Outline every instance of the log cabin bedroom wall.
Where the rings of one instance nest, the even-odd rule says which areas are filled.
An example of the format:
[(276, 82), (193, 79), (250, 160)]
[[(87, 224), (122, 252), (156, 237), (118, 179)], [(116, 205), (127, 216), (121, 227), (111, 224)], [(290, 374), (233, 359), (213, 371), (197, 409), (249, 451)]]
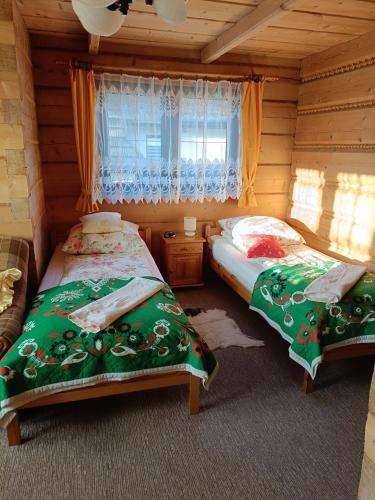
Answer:
[[(215, 271), (213, 246), (210, 249), (203, 238), (190, 239), (178, 234), (177, 240), (165, 237), (162, 244), (160, 233), (169, 230), (182, 232), (184, 215), (196, 217), (199, 234), (221, 235), (222, 229), (217, 219), (246, 215), (272, 216), (289, 222), (307, 240), (308, 250), (298, 238), (292, 246), (306, 253), (299, 276), (315, 265), (308, 260), (317, 250), (345, 261), (366, 263), (375, 272), (375, 0), (187, 0), (188, 18), (181, 26), (167, 26), (149, 1), (131, 1), (129, 14), (113, 37), (88, 34), (73, 9), (72, 0), (0, 0), (0, 234), (27, 239), (32, 250), (30, 285), (42, 284), (32, 315), (24, 325), (22, 312), (16, 347), (8, 350), (34, 362), (23, 377), (32, 380), (41, 367), (47, 371), (52, 365), (61, 365), (65, 385), (65, 371), (70, 369), (66, 359), (77, 368), (86, 354), (95, 356), (101, 371), (101, 360), (110, 350), (117, 326), (99, 329), (95, 338), (78, 323), (79, 333), (65, 328), (59, 332), (35, 329), (41, 315), (69, 322), (78, 290), (70, 289), (72, 283), (92, 280), (95, 297), (90, 292), (86, 306), (99, 297), (98, 292), (106, 278), (84, 280), (82, 275), (63, 284), (68, 261), (78, 263), (82, 256), (73, 245), (68, 259), (56, 244), (83, 214), (75, 209), (82, 188), (76, 147), (69, 65), (72, 60), (92, 63), (96, 71), (172, 78), (248, 80), (262, 75), (267, 78), (263, 101), (260, 157), (255, 182), (256, 208), (238, 208), (238, 201), (167, 204), (167, 203), (102, 203), (100, 211), (119, 211), (123, 219), (141, 224), (139, 235), (131, 224), (115, 225), (110, 234), (124, 231), (127, 225), (148, 244), (141, 247), (148, 252), (151, 237), (156, 274), (142, 274), (167, 281), (162, 300), (174, 300), (171, 304), (157, 303), (154, 329), (156, 336), (169, 335), (169, 329), (160, 330), (160, 311), (185, 317), (185, 307), (190, 300), (206, 313), (205, 308), (221, 304), (229, 310), (225, 320), (238, 320), (253, 348), (265, 345), (264, 354), (255, 355), (249, 350), (221, 351), (225, 375), (210, 394), (199, 431), (217, 456), (230, 458), (218, 462), (219, 470), (207, 473), (207, 449), (200, 455), (194, 453), (188, 460), (205, 473), (210, 488), (207, 498), (216, 498), (219, 479), (230, 485), (227, 498), (289, 498), (301, 492), (301, 498), (354, 498), (353, 478), (359, 479), (359, 449), (353, 450), (363, 428), (370, 372), (375, 343), (365, 329), (375, 318), (372, 304), (360, 312), (367, 315), (350, 323), (364, 329), (357, 336), (323, 345), (329, 306), (315, 316), (309, 311), (294, 321), (289, 308), (302, 300), (307, 302), (303, 291), (283, 292), (283, 283), (277, 282), (274, 289), (260, 288), (260, 275), (271, 270), (257, 271), (251, 287), (236, 288), (244, 268), (234, 271), (217, 266), (231, 290), (214, 273), (201, 277), (210, 264)], [(183, 375), (169, 371), (155, 379), (146, 375), (129, 384), (121, 376), (114, 384), (100, 378), (89, 389), (77, 378), (74, 385), (10, 409), (22, 409), (175, 385), (190, 385), (190, 414), (197, 414), (200, 407), (199, 379), (190, 371)], [(349, 361), (354, 363), (327, 370), (320, 394), (301, 397), (291, 394), (301, 383), (304, 370), (304, 392), (312, 393), (316, 365), (295, 352), (299, 371), (285, 368), (288, 349), (272, 337), (274, 321), (265, 322), (248, 305), (258, 288), (265, 298), (265, 309), (281, 305), (284, 323), (299, 327), (294, 339), (304, 346), (316, 343), (318, 352), (312, 361)], [(374, 500), (375, 456), (374, 447), (374, 378), (359, 500)], [(156, 339), (144, 315), (132, 324), (122, 324), (121, 342), (135, 341), (127, 336), (132, 326), (144, 329), (146, 341), (121, 352), (117, 343), (112, 353), (134, 359)], [(169, 465), (164, 442), (150, 451), (171, 471), (179, 453), (184, 451), (181, 428), (171, 432), (175, 441)], [(97, 433), (100, 441), (87, 439), (85, 447), (73, 446), (73, 463), (86, 460), (103, 443), (102, 431)], [(50, 358), (40, 349), (34, 353), (35, 338), (30, 345), (22, 345), (18, 337), (34, 331), (52, 345), (47, 347), (57, 354)], [(4, 453), (2, 459), (24, 475), (26, 487), (35, 480), (32, 462), (26, 467)], [(8, 420), (8, 444), (21, 444), (18, 415)], [(286, 463), (296, 463), (302, 472), (290, 475), (284, 482), (282, 474), (276, 482), (262, 475), (266, 468), (274, 480)], [(231, 228), (229, 260), (253, 264), (245, 250), (239, 257)], [(127, 466), (134, 457), (131, 440), (119, 452), (116, 464)], [(112, 272), (109, 279), (125, 279), (121, 272), (135, 272), (124, 260)], [(95, 498), (88, 481), (69, 496)], [(61, 446), (63, 475), (67, 471), (64, 438), (57, 437), (54, 446)], [(15, 369), (0, 365), (0, 380), (13, 380)], [(340, 379), (337, 373), (349, 374), (346, 385), (331, 390), (331, 380)], [(190, 279), (181, 283), (170, 278), (179, 265)], [(40, 282), (50, 254), (55, 250), (47, 283)], [(71, 348), (78, 352), (66, 357), (67, 344), (77, 337), (87, 339)], [(106, 471), (114, 489), (121, 475), (129, 481), (136, 475), (123, 473), (111, 479), (112, 470)], [(237, 430), (231, 426), (233, 411), (240, 416), (237, 440), (231, 438)], [(150, 476), (144, 454), (139, 461), (143, 479)], [(196, 477), (189, 479), (193, 499), (203, 495), (196, 492)], [(51, 310), (44, 310), (44, 298), (52, 289)], [(154, 353), (161, 358), (169, 354), (169, 348), (157, 347)], [(0, 332), (0, 354), (10, 347)], [(286, 446), (269, 459), (276, 441)], [(88, 466), (98, 466), (95, 477), (101, 477), (100, 465), (94, 458)], [(181, 335), (185, 335), (193, 322), (187, 317)], [(107, 273), (95, 262), (89, 272)], [(197, 349), (193, 354), (199, 359), (205, 349), (193, 342)], [(74, 431), (75, 440), (87, 432), (87, 421), (83, 423), (83, 433)], [(108, 441), (111, 454), (121, 440)], [(69, 419), (59, 421), (60, 430), (72, 424)], [(210, 443), (211, 431), (224, 433)], [(277, 260), (275, 273), (285, 282)], [(165, 498), (164, 484), (155, 497)], [(107, 330), (107, 346), (99, 332)], [(179, 353), (187, 350), (186, 344), (179, 342)], [(247, 458), (253, 467), (241, 470)], [(135, 435), (141, 418), (133, 420)], [(162, 277), (156, 264), (165, 263)], [(305, 446), (293, 444), (296, 435)], [(105, 258), (111, 265), (115, 251)], [(169, 288), (176, 288), (178, 304)], [(208, 375), (216, 374), (216, 360)], [(89, 427), (97, 424), (95, 411)], [(89, 353), (81, 349), (94, 342)], [(356, 365), (352, 358), (359, 357), (364, 362)], [(333, 471), (327, 479), (326, 463)], [(322, 461), (322, 441), (327, 454)], [(243, 302), (232, 291), (239, 293), (248, 303)], [(172, 408), (170, 422), (177, 420)], [(61, 295), (59, 286), (69, 286)], [(125, 488), (114, 498), (123, 498)], [(147, 491), (157, 491), (147, 483)], [(59, 477), (55, 481), (60, 495)], [(252, 426), (248, 435), (243, 429)]]

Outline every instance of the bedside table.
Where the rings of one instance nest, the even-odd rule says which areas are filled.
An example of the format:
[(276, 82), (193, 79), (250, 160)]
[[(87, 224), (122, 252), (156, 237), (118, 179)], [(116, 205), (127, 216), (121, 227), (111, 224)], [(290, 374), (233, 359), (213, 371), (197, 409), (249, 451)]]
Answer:
[(191, 237), (187, 237), (182, 233), (178, 233), (175, 238), (165, 238), (161, 233), (164, 257), (164, 271), (166, 280), (172, 288), (184, 287), (201, 286), (204, 284), (202, 280), (203, 246), (205, 239), (199, 236)]

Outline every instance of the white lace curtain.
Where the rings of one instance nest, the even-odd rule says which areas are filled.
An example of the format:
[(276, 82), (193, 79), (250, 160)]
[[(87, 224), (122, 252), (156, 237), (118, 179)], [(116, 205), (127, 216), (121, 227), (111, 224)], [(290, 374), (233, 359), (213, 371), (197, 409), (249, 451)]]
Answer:
[(167, 202), (215, 200), (224, 201), (229, 198), (239, 199), (241, 188), (241, 119), (240, 113), (242, 84), (224, 81), (216, 82), (149, 78), (125, 75), (102, 74), (96, 76), (97, 95), (95, 176), (93, 197), (95, 201), (120, 202)]

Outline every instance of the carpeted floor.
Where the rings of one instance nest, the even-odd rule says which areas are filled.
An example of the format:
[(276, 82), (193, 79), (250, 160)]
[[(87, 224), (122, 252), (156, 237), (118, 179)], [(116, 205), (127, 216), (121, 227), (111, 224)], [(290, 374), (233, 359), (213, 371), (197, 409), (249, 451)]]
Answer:
[(209, 392), (203, 394), (201, 414), (195, 417), (188, 417), (187, 394), (184, 388), (174, 388), (29, 411), (23, 414), (22, 434), (26, 441), (21, 447), (8, 448), (4, 431), (0, 442), (1, 500), (89, 499), (94, 500), (160, 499), (205, 500), (264, 500), (351, 500), (356, 498), (361, 465), (369, 389), (373, 363), (368, 359), (328, 364), (319, 370), (317, 392), (307, 396), (301, 391), (303, 369), (288, 359), (287, 344), (257, 315), (221, 281), (213, 280), (204, 288), (179, 291), (177, 295), (184, 307), (224, 308), (246, 334), (266, 341), (266, 347), (247, 349), (231, 348), (216, 353), (221, 369)]

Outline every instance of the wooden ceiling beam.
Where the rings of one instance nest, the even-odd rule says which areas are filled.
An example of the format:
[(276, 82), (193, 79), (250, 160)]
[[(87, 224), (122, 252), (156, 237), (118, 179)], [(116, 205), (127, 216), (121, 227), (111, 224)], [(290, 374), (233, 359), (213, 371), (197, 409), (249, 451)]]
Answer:
[(208, 44), (202, 49), (201, 56), (202, 63), (210, 63), (217, 59), (224, 54), (247, 40), (258, 32), (292, 11), (298, 0), (264, 0), (258, 6), (232, 26), (231, 28), (221, 34), (213, 41)]
[(99, 52), (100, 39), (100, 35), (95, 35), (89, 34), (88, 43), (88, 50), (90, 55), (97, 55)]

